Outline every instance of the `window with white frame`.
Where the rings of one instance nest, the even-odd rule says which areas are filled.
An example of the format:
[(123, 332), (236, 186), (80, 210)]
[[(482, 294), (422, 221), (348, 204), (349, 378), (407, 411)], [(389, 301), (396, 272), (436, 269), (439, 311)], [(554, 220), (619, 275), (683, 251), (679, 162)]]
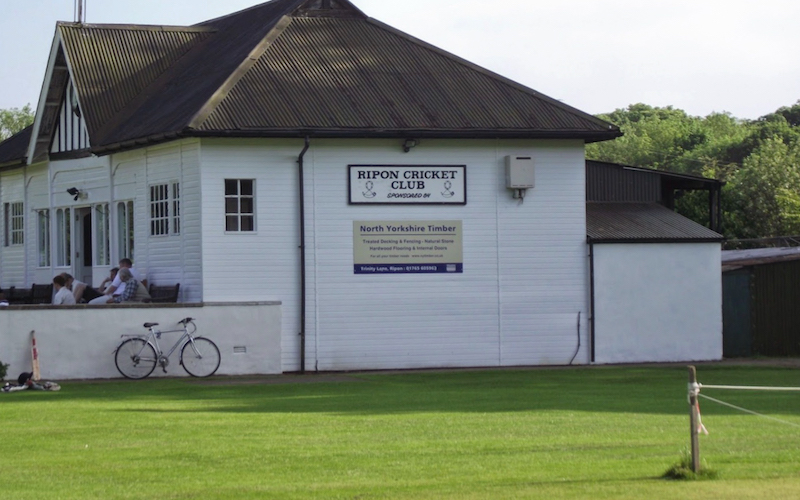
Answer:
[(251, 232), (255, 231), (255, 195), (254, 190), (255, 180), (251, 179), (225, 179), (225, 230), (228, 232)]
[(58, 208), (56, 214), (56, 266), (63, 267), (71, 266), (71, 210), (68, 208)]
[(9, 246), (24, 245), (24, 207), (23, 202), (4, 203), (5, 231), (5, 246)]
[(134, 222), (133, 201), (121, 201), (117, 203), (117, 230), (119, 258), (127, 258), (134, 260), (133, 252), (134, 250)]
[(109, 218), (109, 207), (107, 203), (95, 205), (95, 248), (94, 265), (110, 265), (110, 259)]
[(50, 213), (49, 209), (43, 209), (41, 210), (37, 210), (37, 228), (38, 262), (38, 267), (50, 267), (50, 262), (51, 243), (50, 240)]
[(173, 183), (159, 184), (150, 186), (150, 234), (154, 236), (174, 234), (179, 234), (180, 228), (180, 224), (179, 220), (180, 216), (180, 190), (179, 183), (175, 182)]

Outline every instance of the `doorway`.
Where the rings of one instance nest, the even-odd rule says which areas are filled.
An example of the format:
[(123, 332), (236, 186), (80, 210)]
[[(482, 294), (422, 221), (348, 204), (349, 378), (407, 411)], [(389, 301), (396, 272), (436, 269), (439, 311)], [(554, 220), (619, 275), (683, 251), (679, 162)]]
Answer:
[(92, 283), (92, 257), (93, 253), (92, 234), (92, 212), (91, 207), (81, 207), (75, 209), (75, 218), (76, 222), (75, 226), (74, 251), (74, 274), (77, 279), (91, 285)]

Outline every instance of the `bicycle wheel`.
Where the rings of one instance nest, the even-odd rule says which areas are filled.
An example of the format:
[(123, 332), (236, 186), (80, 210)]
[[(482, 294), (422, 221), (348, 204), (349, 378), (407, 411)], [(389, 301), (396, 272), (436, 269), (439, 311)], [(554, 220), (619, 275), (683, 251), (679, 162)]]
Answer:
[(157, 357), (154, 347), (143, 339), (139, 338), (131, 338), (121, 343), (117, 349), (115, 355), (115, 364), (120, 373), (125, 377), (131, 379), (143, 379), (152, 373), (155, 368), (157, 361)]
[(195, 337), (189, 341), (181, 348), (180, 361), (185, 370), (191, 375), (195, 377), (207, 377), (213, 375), (217, 370), (221, 361), (220, 351), (214, 342), (204, 337)]

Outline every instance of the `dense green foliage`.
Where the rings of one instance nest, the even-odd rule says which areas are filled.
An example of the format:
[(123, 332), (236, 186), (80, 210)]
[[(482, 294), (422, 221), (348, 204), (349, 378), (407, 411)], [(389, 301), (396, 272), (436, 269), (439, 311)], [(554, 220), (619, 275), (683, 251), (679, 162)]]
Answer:
[[(800, 433), (800, 400), (794, 393), (734, 392), (707, 394), (788, 423), (765, 419), (703, 400), (703, 422), (711, 434), (701, 436), (701, 458), (719, 477), (709, 481), (674, 481), (659, 479), (690, 445), (686, 366), (657, 367), (579, 367), (544, 369), (314, 375), (274, 377), (63, 382), (61, 392), (25, 391), (0, 395), (0, 405), (6, 429), (0, 443), (0, 497), (18, 500), (61, 499), (307, 499), (311, 498), (372, 499), (627, 499), (724, 498), (729, 499), (794, 498), (800, 490)], [(697, 373), (700, 383), (798, 386), (798, 371), (788, 367), (698, 365)]]
[[(725, 235), (730, 238), (764, 238), (800, 233), (800, 101), (793, 106), (781, 108), (756, 120), (741, 120), (725, 113), (716, 113), (703, 117), (691, 116), (679, 109), (653, 107), (643, 104), (635, 104), (598, 117), (618, 125), (625, 135), (617, 140), (592, 144), (587, 147), (587, 157), (591, 159), (652, 168), (715, 178), (726, 182), (722, 194), (723, 223)], [(707, 223), (708, 199), (706, 193), (695, 193), (678, 200), (678, 211), (700, 223)]]
[(22, 108), (0, 109), (0, 143), (4, 140), (23, 129), (32, 123), (34, 119), (34, 115), (29, 103)]

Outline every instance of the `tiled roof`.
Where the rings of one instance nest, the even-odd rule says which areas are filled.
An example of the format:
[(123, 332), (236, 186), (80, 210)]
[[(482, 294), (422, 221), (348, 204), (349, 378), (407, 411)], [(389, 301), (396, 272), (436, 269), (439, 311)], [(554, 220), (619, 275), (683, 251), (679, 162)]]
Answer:
[[(588, 141), (607, 140), (621, 135), (618, 128), (475, 65), (367, 17), (347, 0), (276, 0), (190, 27), (58, 24), (63, 50), (53, 72), (70, 69), (94, 153), (100, 154), (183, 136), (335, 137), (571, 138)], [(47, 134), (55, 127), (53, 109), (48, 110), (37, 133), (36, 157), (46, 154)], [(47, 103), (55, 103), (63, 89), (65, 77), (61, 74), (47, 91)]]
[(587, 222), (587, 236), (589, 241), (594, 243), (637, 242), (647, 243), (656, 242), (715, 242), (723, 240), (723, 236), (657, 203), (636, 203), (590, 202), (586, 204)]

